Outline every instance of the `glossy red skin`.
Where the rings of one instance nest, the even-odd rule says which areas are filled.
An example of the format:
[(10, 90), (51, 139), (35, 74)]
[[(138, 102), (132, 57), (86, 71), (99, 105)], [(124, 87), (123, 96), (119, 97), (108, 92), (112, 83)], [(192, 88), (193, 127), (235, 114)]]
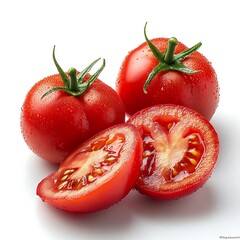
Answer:
[[(148, 94), (143, 93), (143, 86), (149, 74), (158, 63), (158, 62), (145, 42), (138, 47), (130, 52), (126, 57), (121, 66), (117, 81), (116, 87), (117, 91), (123, 102), (127, 113), (131, 115), (140, 110), (147, 107), (158, 104), (174, 104), (186, 106), (195, 110), (209, 120), (216, 110), (219, 100), (219, 88), (216, 74), (210, 62), (201, 53), (197, 52), (194, 53), (182, 61), (183, 64), (193, 70), (200, 70), (198, 73), (188, 74), (175, 71), (167, 71), (159, 73), (152, 81), (147, 88)], [(159, 52), (164, 53), (168, 43), (168, 38), (157, 38), (150, 41), (161, 51)], [(175, 54), (176, 54), (188, 48), (186, 46), (179, 42), (175, 50)]]
[[(119, 168), (116, 173), (112, 175), (113, 176), (103, 183), (100, 181), (97, 186), (97, 188), (92, 191), (88, 189), (88, 185), (82, 194), (81, 190), (74, 198), (69, 195), (66, 198), (56, 197), (57, 190), (54, 190), (53, 184), (57, 173), (53, 173), (51, 174), (40, 182), (37, 188), (37, 195), (44, 201), (57, 208), (74, 213), (86, 213), (93, 212), (105, 209), (115, 204), (125, 197), (134, 186), (140, 172), (140, 168), (142, 161), (142, 139), (136, 128), (129, 124), (125, 123), (123, 124), (117, 125), (101, 132), (89, 139), (78, 148), (60, 165), (60, 168), (68, 166), (74, 160), (77, 153), (93, 142), (97, 138), (103, 136), (108, 131), (110, 131), (122, 133), (121, 128), (124, 128), (128, 130), (127, 138), (132, 138), (134, 143), (129, 150), (128, 154), (128, 158), (125, 163), (121, 162)], [(51, 191), (50, 197), (45, 192)]]
[(59, 73), (45, 78), (34, 85), (27, 94), (22, 107), (21, 118), (21, 127), (22, 133), (26, 142), (33, 152), (40, 157), (48, 161), (56, 163), (60, 163), (77, 147), (84, 141), (98, 132), (113, 125), (121, 123), (125, 121), (125, 110), (120, 98), (113, 89), (98, 79), (92, 85), (82, 96), (74, 97), (62, 91), (56, 91), (48, 95), (41, 99), (42, 95), (53, 87), (63, 86)]
[[(128, 123), (130, 123), (137, 127), (142, 135), (142, 126), (145, 125), (141, 122), (150, 119), (154, 115), (153, 120), (163, 115), (163, 119), (167, 119), (178, 116), (180, 114), (187, 115), (189, 118), (189, 122), (191, 125), (193, 129), (198, 129), (197, 132), (201, 133), (204, 142), (205, 148), (205, 152), (202, 160), (195, 173), (186, 178), (179, 182), (175, 183), (166, 183), (162, 185), (157, 189), (159, 186), (159, 182), (155, 181), (152, 182), (155, 187), (154, 188), (150, 188), (139, 178), (136, 184), (136, 189), (141, 193), (154, 198), (162, 200), (169, 200), (178, 199), (184, 196), (186, 196), (194, 192), (204, 185), (211, 175), (216, 165), (218, 159), (219, 151), (219, 141), (217, 133), (213, 127), (206, 119), (196, 112), (186, 107), (175, 105), (163, 104), (165, 105), (158, 105), (144, 109), (138, 112), (128, 119)], [(169, 112), (170, 113), (164, 116), (163, 111)], [(187, 125), (186, 129), (190, 127)], [(190, 122), (193, 121), (192, 125)], [(142, 174), (140, 172), (140, 177)]]

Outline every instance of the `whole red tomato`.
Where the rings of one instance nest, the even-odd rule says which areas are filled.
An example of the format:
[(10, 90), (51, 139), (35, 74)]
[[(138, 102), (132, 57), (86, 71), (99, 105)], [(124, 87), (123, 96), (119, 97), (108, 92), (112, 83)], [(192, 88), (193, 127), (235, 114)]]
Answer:
[(189, 49), (175, 38), (157, 38), (150, 41), (147, 37), (146, 32), (146, 24), (144, 30), (146, 41), (128, 54), (122, 64), (117, 81), (117, 91), (123, 102), (127, 113), (131, 115), (140, 110), (147, 107), (158, 104), (164, 104), (168, 103), (186, 106), (195, 110), (210, 120), (216, 109), (219, 101), (219, 88), (216, 74), (210, 62), (200, 53), (196, 51), (201, 45), (201, 42)]
[(53, 50), (53, 57), (55, 64), (58, 69), (59, 73), (45, 78), (35, 84), (27, 94), (22, 107), (21, 118), (21, 127), (24, 138), (29, 147), (40, 157), (46, 160), (56, 163), (60, 163), (80, 144), (91, 136), (102, 130), (115, 124), (124, 122), (125, 118), (125, 111), (121, 100), (115, 91), (97, 78), (100, 73), (103, 69), (105, 65), (105, 59), (99, 70), (91, 76), (88, 73), (93, 66), (99, 59), (95, 61), (80, 73), (78, 75), (73, 67), (65, 74), (57, 62)]
[(136, 128), (132, 125), (123, 123), (109, 128), (97, 134), (85, 142), (79, 147), (60, 165), (59, 170), (51, 174), (40, 182), (37, 188), (37, 194), (44, 201), (58, 208), (71, 212), (86, 213), (96, 211), (107, 208), (121, 200), (134, 186), (140, 172), (140, 168), (142, 160), (142, 139)]

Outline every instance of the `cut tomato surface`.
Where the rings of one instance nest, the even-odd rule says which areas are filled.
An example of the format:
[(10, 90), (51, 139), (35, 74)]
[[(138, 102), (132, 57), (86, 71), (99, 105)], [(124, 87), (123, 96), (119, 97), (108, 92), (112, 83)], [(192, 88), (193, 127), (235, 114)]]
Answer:
[(136, 126), (141, 134), (143, 141), (143, 162), (141, 168), (141, 173), (139, 179), (137, 180), (136, 187), (140, 192), (159, 199), (175, 199), (191, 193), (195, 191), (205, 183), (210, 176), (217, 162), (219, 150), (219, 142), (217, 134), (212, 125), (198, 113), (186, 107), (174, 105), (158, 105), (143, 110), (137, 113), (130, 118), (128, 122)]
[(37, 188), (37, 193), (43, 200), (56, 207), (67, 211), (83, 213), (97, 211), (109, 207), (123, 198), (134, 186), (140, 172), (140, 168), (142, 161), (142, 140), (140, 135), (136, 128), (129, 124), (121, 124), (110, 128), (96, 135), (84, 143), (67, 158), (60, 166), (58, 171), (51, 174), (40, 182)]

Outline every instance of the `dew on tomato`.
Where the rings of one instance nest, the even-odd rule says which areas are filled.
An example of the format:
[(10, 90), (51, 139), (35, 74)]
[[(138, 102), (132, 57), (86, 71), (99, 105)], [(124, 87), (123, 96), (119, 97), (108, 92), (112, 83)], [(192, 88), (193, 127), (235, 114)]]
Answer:
[[(171, 104), (182, 105), (193, 109), (209, 120), (210, 120), (217, 108), (219, 100), (219, 86), (216, 73), (211, 63), (206, 57), (196, 50), (201, 46), (201, 42), (189, 49), (175, 38), (156, 38), (149, 40), (146, 34), (146, 24), (144, 31), (145, 42), (128, 52), (121, 65), (117, 79), (116, 89), (125, 107), (126, 113), (130, 116), (134, 114), (138, 111), (147, 107), (159, 104)], [(189, 53), (187, 57), (181, 58), (185, 53)]]
[(99, 59), (90, 64), (86, 69), (81, 72), (77, 72), (75, 68), (70, 68), (69, 73), (64, 73), (57, 62), (55, 56), (55, 46), (53, 52), (53, 59), (59, 73), (47, 77), (34, 84), (27, 94), (22, 106), (21, 113), (21, 131), (25, 141), (31, 150), (42, 159), (59, 164), (75, 149), (82, 143), (97, 133), (107, 128), (125, 121), (125, 110), (122, 102), (116, 91), (97, 78), (105, 66), (105, 60), (103, 60), (102, 66), (92, 75), (88, 74), (90, 70)]

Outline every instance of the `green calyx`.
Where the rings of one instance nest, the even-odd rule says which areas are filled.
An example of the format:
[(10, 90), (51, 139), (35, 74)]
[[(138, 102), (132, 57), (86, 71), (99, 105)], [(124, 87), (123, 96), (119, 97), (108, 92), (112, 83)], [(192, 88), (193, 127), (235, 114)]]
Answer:
[(74, 68), (70, 68), (68, 71), (68, 75), (64, 72), (58, 63), (55, 57), (55, 47), (54, 45), (53, 52), (53, 60), (58, 72), (61, 77), (64, 84), (64, 87), (55, 87), (51, 89), (42, 96), (41, 98), (43, 98), (52, 92), (60, 90), (65, 92), (73, 96), (79, 96), (83, 94), (90, 87), (100, 74), (104, 68), (105, 66), (105, 59), (103, 59), (103, 62), (101, 66), (87, 81), (83, 81), (85, 77), (96, 63), (101, 59), (99, 58), (94, 61), (82, 71), (78, 74), (77, 75), (77, 70)]
[(198, 70), (193, 70), (183, 65), (182, 62), (184, 59), (199, 49), (202, 44), (201, 42), (198, 43), (192, 47), (184, 51), (177, 54), (174, 54), (175, 49), (178, 43), (178, 40), (174, 37), (170, 38), (168, 42), (168, 45), (163, 55), (157, 48), (148, 38), (146, 34), (146, 30), (147, 22), (144, 27), (144, 36), (147, 43), (149, 47), (153, 54), (159, 62), (157, 66), (151, 71), (144, 85), (143, 90), (146, 95), (147, 93), (147, 88), (148, 86), (156, 75), (161, 72), (170, 70), (175, 71), (184, 72), (182, 73), (192, 74), (200, 71)]

